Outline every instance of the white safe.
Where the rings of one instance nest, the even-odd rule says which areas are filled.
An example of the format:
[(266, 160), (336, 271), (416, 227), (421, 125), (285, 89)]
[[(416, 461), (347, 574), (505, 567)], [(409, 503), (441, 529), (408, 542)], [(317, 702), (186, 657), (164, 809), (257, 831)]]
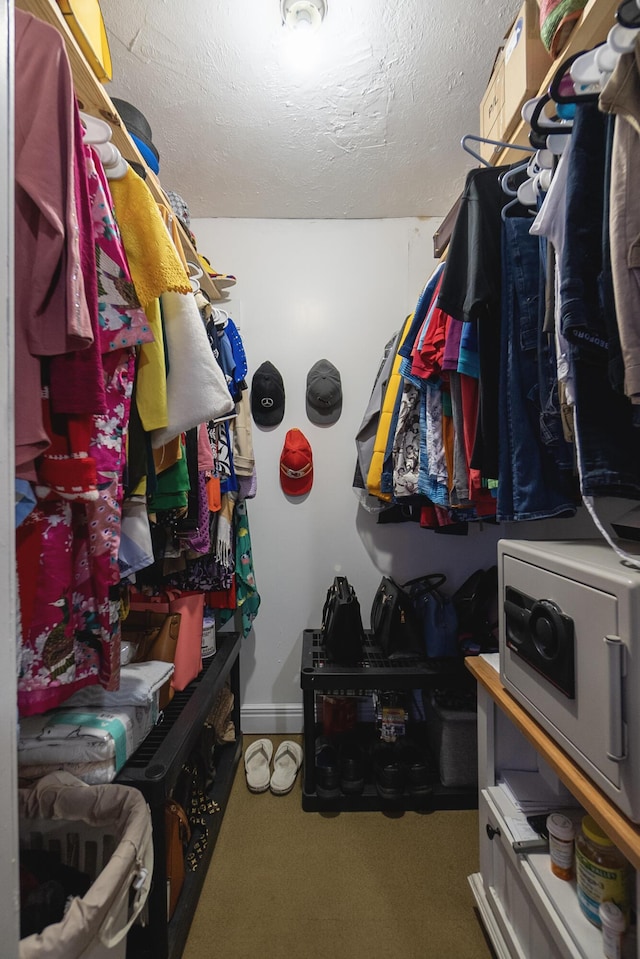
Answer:
[(629, 818), (640, 823), (640, 572), (625, 566), (604, 541), (543, 541), (501, 540), (498, 545), (500, 628), (500, 676), (505, 687)]

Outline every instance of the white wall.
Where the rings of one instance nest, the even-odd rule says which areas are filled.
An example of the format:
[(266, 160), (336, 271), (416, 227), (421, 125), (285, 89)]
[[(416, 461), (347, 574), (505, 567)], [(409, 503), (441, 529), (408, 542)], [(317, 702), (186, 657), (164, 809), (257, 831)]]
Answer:
[[(200, 249), (219, 271), (231, 272), (239, 279), (224, 305), (241, 328), (249, 365), (249, 383), (256, 368), (267, 358), (280, 370), (285, 383), (286, 407), (283, 422), (271, 431), (253, 427), (259, 494), (248, 505), (256, 578), (263, 605), (242, 650), (243, 728), (248, 732), (300, 731), (302, 722), (299, 674), (302, 630), (319, 627), (325, 592), (336, 574), (346, 575), (359, 595), (365, 626), (369, 626), (369, 610), (382, 572), (401, 582), (426, 572), (443, 571), (448, 575), (447, 588), (455, 589), (474, 569), (494, 564), (497, 540), (504, 535), (528, 539), (597, 536), (585, 509), (573, 520), (471, 526), (468, 537), (449, 536), (422, 529), (415, 524), (377, 525), (374, 517), (360, 508), (351, 487), (355, 462), (355, 436), (366, 407), (385, 343), (413, 309), (424, 284), (434, 267), (432, 236), (439, 222), (433, 219), (406, 218), (379, 220), (261, 220), (239, 219), (195, 220), (192, 224)], [(305, 409), (305, 376), (315, 361), (326, 356), (342, 372), (343, 412), (337, 424), (318, 428), (307, 420)], [(286, 431), (295, 426), (303, 430), (314, 452), (314, 485), (308, 496), (290, 499), (279, 486), (279, 459)], [(612, 511), (616, 516), (631, 504), (616, 501)]]
[[(240, 326), (249, 362), (249, 380), (262, 361), (271, 360), (282, 373), (287, 396), (284, 421), (272, 430), (253, 429), (259, 491), (248, 507), (257, 584), (263, 604), (241, 655), (244, 731), (301, 730), (300, 654), (303, 629), (319, 626), (325, 593), (335, 574), (346, 575), (358, 593), (366, 626), (380, 573), (390, 573), (400, 581), (427, 571), (444, 570), (452, 587), (478, 566), (492, 563), (498, 534), (495, 528), (473, 529), (468, 537), (448, 537), (408, 524), (381, 526), (360, 507), (351, 488), (355, 459), (354, 438), (365, 410), (385, 343), (413, 309), (422, 288), (435, 265), (432, 239), (438, 220), (413, 218), (365, 221), (246, 220), (242, 219), (197, 220), (192, 223), (200, 251), (211, 258), (216, 270), (233, 272), (238, 281), (225, 306)], [(326, 357), (342, 372), (343, 410), (340, 420), (329, 428), (312, 425), (305, 416), (305, 378), (314, 361)], [(295, 426), (303, 430), (314, 452), (314, 485), (307, 497), (288, 499), (279, 486), (279, 459), (286, 431)]]

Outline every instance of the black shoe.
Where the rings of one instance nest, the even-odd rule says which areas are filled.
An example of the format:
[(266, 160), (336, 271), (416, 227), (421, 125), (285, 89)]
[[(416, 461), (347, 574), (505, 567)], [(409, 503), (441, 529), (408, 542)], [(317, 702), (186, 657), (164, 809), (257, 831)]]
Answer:
[(434, 774), (425, 752), (411, 741), (401, 740), (397, 743), (399, 759), (405, 769), (407, 788), (410, 795), (414, 797), (427, 797), (433, 792)]
[(346, 738), (340, 743), (339, 756), (340, 788), (345, 795), (359, 794), (363, 793), (365, 778), (365, 759), (362, 747), (354, 739)]
[(331, 798), (340, 796), (340, 778), (338, 754), (336, 749), (326, 737), (320, 737), (316, 740), (315, 749), (315, 764), (316, 794), (322, 798)]
[(373, 753), (373, 767), (375, 783), (378, 794), (382, 799), (392, 800), (401, 798), (404, 793), (407, 776), (407, 767), (401, 761), (397, 743), (378, 742), (374, 748)]

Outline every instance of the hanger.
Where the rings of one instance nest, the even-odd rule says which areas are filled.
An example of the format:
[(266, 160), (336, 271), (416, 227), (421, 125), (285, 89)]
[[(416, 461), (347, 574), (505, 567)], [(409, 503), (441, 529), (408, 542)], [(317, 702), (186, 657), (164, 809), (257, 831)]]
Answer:
[(510, 182), (513, 177), (528, 170), (529, 163), (528, 161), (517, 165), (504, 172), (500, 177), (500, 183), (503, 191), (507, 196), (516, 197), (518, 192), (519, 187), (513, 187)]
[(85, 113), (81, 112), (80, 117), (84, 128), (83, 141), (92, 146), (98, 155), (108, 179), (120, 179), (128, 172), (128, 164), (120, 152), (111, 141), (112, 133), (111, 127), (104, 121)]
[(225, 328), (229, 318), (229, 314), (224, 310), (218, 307), (212, 307), (212, 317), (215, 327), (221, 330)]
[(188, 260), (187, 261), (187, 266), (189, 269), (189, 280), (194, 294), (199, 292), (201, 288), (200, 285), (199, 280), (203, 275), (203, 271), (200, 265)]
[(623, 0), (616, 12), (616, 21), (622, 26), (629, 28), (635, 28), (640, 27), (640, 7), (637, 0)]
[(489, 144), (507, 149), (513, 149), (531, 153), (536, 151), (533, 147), (513, 144), (500, 140), (495, 140), (471, 134), (465, 134), (461, 140), (461, 146), (465, 151), (476, 159), (483, 165), (490, 168), (493, 165), (468, 146), (468, 141)]

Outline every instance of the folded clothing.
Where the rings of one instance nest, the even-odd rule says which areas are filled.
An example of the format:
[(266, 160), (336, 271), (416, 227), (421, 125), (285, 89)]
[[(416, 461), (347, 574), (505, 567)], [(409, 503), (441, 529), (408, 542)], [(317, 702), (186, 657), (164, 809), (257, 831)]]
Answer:
[(84, 687), (72, 695), (65, 703), (65, 709), (88, 706), (92, 709), (117, 709), (122, 706), (144, 706), (152, 703), (161, 687), (169, 680), (174, 671), (174, 664), (154, 660), (122, 666), (120, 672), (120, 684), (118, 690), (108, 691), (97, 685)]
[(156, 699), (145, 706), (124, 706), (110, 710), (95, 708), (61, 708), (39, 715), (23, 718), (20, 723), (18, 746), (18, 766), (35, 764), (90, 763), (111, 760), (118, 772), (152, 728), (158, 714)]
[(563, 47), (586, 5), (587, 0), (538, 0), (540, 11), (539, 15), (541, 40), (549, 53), (555, 58)]
[(110, 783), (115, 779), (116, 773), (115, 758), (94, 762), (72, 763), (55, 763), (21, 764), (19, 768), (19, 777), (22, 783), (38, 780), (52, 772), (60, 770), (70, 773), (89, 785), (101, 785)]

